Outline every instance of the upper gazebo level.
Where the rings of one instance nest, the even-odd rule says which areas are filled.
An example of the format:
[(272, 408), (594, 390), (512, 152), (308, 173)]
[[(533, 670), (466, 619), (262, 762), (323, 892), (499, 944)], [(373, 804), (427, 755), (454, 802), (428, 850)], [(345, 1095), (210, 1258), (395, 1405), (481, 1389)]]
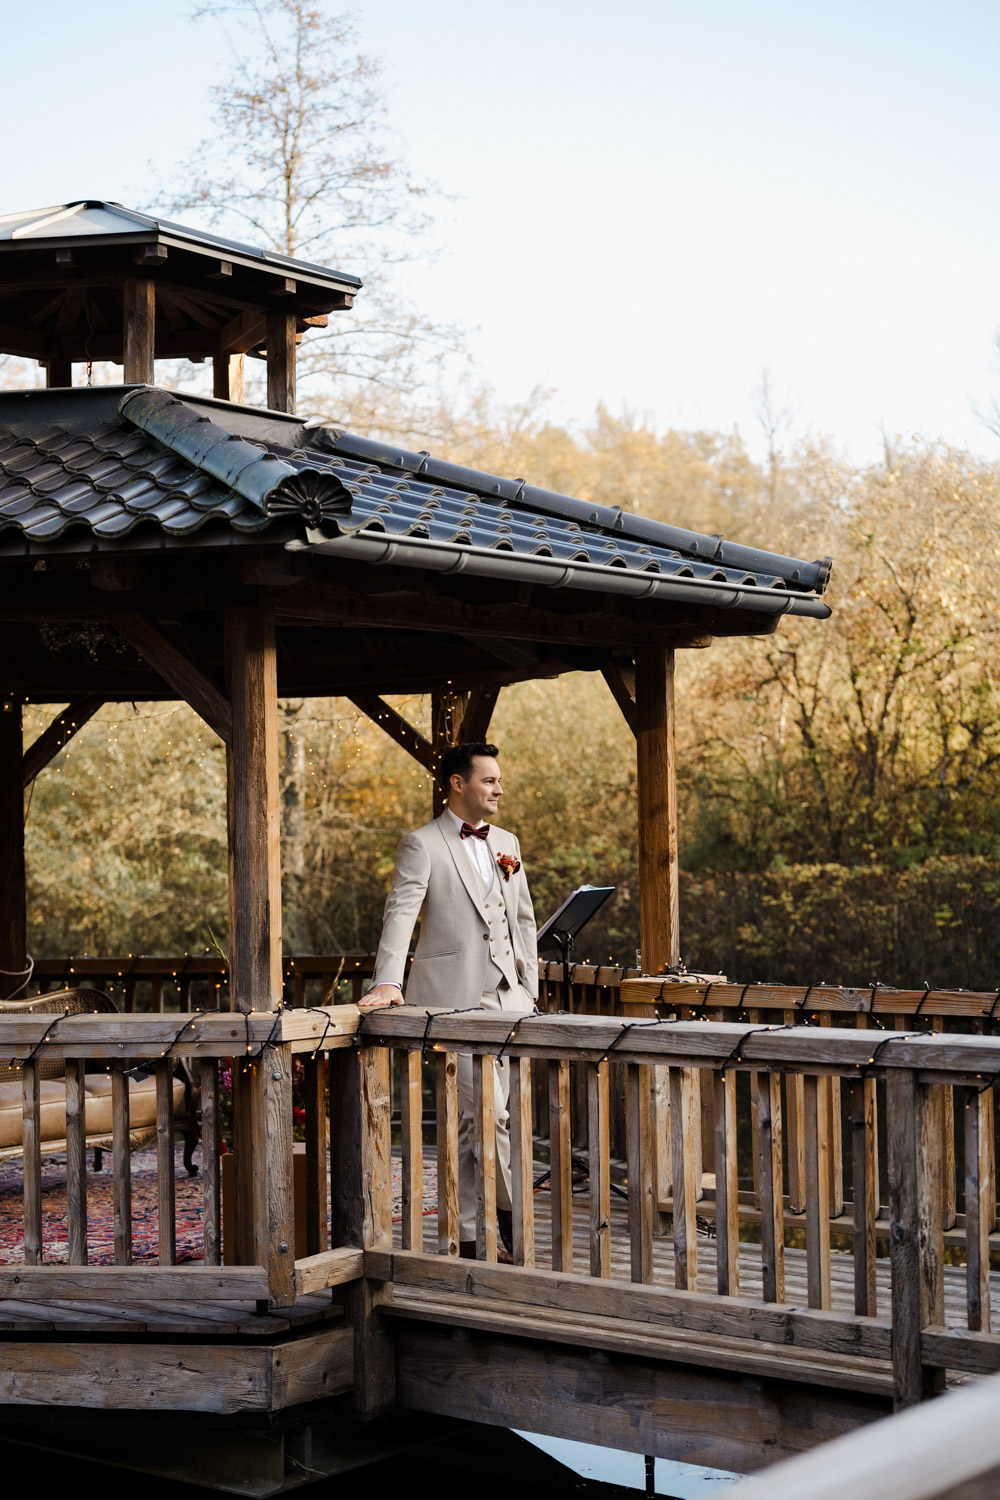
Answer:
[(81, 200), (66, 205), (0, 216), (0, 352), (35, 359), (46, 367), (48, 386), (70, 386), (73, 362), (108, 361), (124, 365), (124, 381), (154, 383), (154, 358), (213, 359), (217, 397), (242, 399), (242, 358), (246, 354), (268, 359), (268, 404), (283, 411), (294, 409), (294, 345), (309, 327), (325, 326), (329, 312), (349, 307), (361, 286), (360, 279), (99, 201)]

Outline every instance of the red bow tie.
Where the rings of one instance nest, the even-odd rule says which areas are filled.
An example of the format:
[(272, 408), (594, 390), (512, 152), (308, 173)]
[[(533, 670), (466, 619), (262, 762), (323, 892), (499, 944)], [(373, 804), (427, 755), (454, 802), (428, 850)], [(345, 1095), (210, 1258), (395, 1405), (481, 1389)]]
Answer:
[(481, 840), (486, 840), (490, 830), (490, 825), (485, 824), (477, 828), (467, 822), (463, 822), (460, 832), (460, 836), (463, 840), (468, 837), (474, 837)]

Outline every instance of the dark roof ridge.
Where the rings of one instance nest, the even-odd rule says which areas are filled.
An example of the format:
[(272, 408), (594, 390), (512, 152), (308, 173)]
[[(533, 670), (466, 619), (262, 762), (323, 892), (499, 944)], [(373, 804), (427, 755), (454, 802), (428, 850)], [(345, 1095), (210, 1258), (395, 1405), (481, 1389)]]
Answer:
[(182, 398), (152, 387), (141, 387), (123, 396), (117, 409), (124, 418), (209, 475), (223, 483), (268, 517), (291, 513), (300, 515), (307, 525), (316, 527), (332, 517), (350, 514), (351, 493), (335, 474), (325, 469), (300, 470), (246, 438), (235, 436), (186, 405)]
[(543, 513), (596, 526), (625, 537), (670, 548), (728, 567), (770, 572), (799, 587), (822, 595), (828, 584), (832, 567), (831, 557), (809, 562), (725, 540), (721, 535), (710, 536), (623, 511), (620, 507), (604, 506), (527, 484), (524, 480), (503, 477), (433, 458), (429, 453), (411, 451), (320, 424), (305, 423), (302, 432), (302, 445), (345, 457), (367, 460), (457, 488), (471, 491), (509, 503), (517, 503)]

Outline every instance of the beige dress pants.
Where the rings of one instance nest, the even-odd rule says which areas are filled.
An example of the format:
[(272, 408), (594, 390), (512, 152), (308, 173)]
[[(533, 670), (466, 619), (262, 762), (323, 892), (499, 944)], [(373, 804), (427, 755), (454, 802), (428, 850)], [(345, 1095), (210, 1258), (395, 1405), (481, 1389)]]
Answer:
[[(459, 1052), (457, 1056), (457, 1073), (459, 1109), (458, 1140), (460, 1241), (473, 1241), (476, 1237), (477, 1216), (475, 1126), (472, 1054)], [(509, 1135), (509, 1067), (505, 1056), (493, 1069), (496, 1148), (496, 1205), (499, 1210), (511, 1210), (510, 1140)], [(511, 1014), (511, 1025), (516, 1013), (533, 1010), (534, 1002), (524, 991), (505, 990), (484, 992), (480, 1004), (485, 1012)]]

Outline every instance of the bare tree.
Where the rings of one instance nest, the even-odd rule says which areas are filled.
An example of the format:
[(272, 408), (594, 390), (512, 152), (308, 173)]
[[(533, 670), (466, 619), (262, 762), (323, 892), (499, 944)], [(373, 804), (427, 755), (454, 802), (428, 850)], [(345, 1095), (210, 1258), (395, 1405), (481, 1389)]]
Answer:
[(393, 288), (393, 271), (400, 263), (430, 253), (428, 206), (433, 190), (414, 180), (392, 149), (377, 61), (359, 51), (350, 15), (328, 15), (300, 0), (211, 0), (195, 13), (231, 30), (233, 65), (227, 78), (214, 87), (213, 132), (173, 177), (185, 187), (172, 195), (168, 212), (197, 215), (228, 233), (289, 256), (360, 274), (365, 284), (354, 311), (335, 315), (326, 334), (311, 334), (300, 352), (299, 379), (313, 410), (340, 420), (349, 412), (354, 425), (377, 426), (381, 413), (399, 391), (410, 393), (427, 384), (436, 362), (456, 348), (455, 330), (430, 326)]

